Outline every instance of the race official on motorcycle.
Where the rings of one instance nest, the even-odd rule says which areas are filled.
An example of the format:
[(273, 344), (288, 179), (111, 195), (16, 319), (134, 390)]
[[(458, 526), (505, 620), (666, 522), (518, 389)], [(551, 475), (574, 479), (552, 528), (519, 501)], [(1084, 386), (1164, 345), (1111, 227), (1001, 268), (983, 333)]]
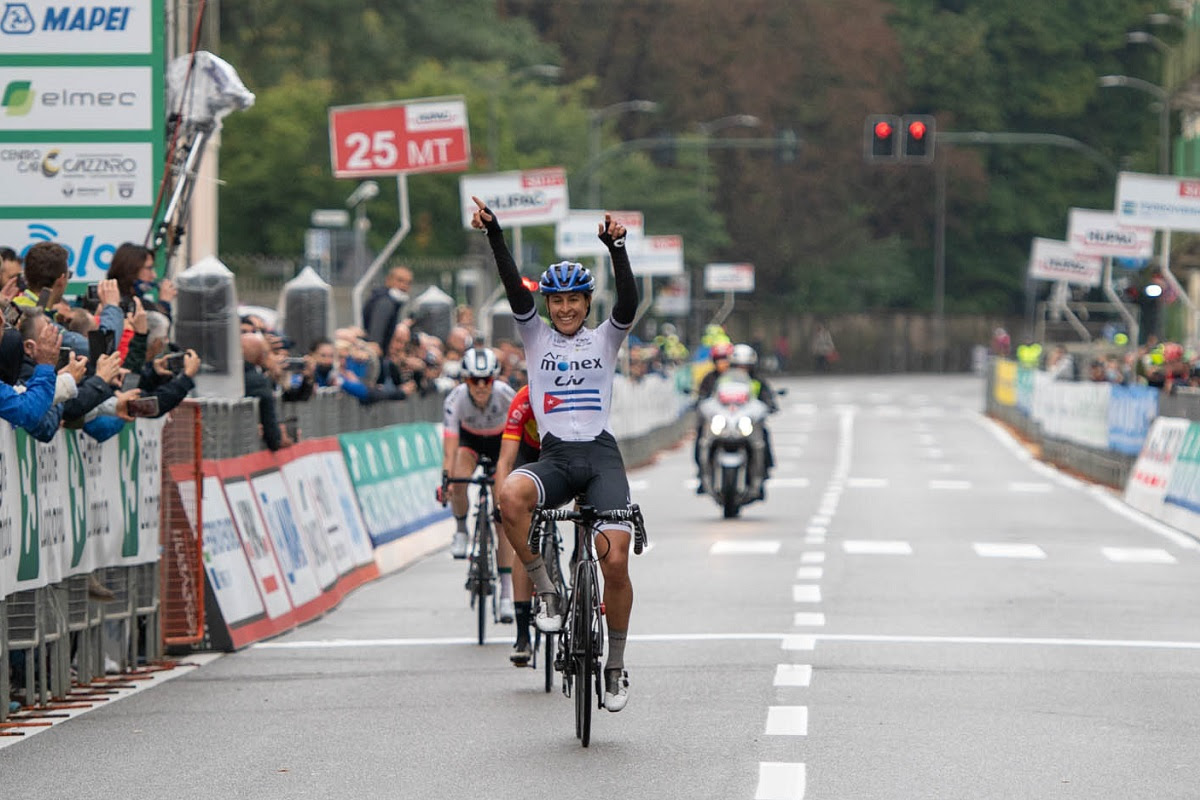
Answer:
[[(772, 414), (780, 410), (775, 391), (765, 379), (757, 373), (757, 353), (751, 345), (742, 343), (733, 346), (729, 361), (729, 368), (744, 371), (750, 379), (751, 395), (765, 404)], [(773, 452), (768, 428), (764, 424), (762, 429), (765, 452), (765, 467), (764, 478), (768, 478), (774, 465)]]
[[(710, 352), (710, 357), (712, 361), (712, 369), (704, 375), (697, 389), (697, 403), (712, 396), (718, 379), (727, 371), (730, 365), (730, 358), (734, 348), (732, 343), (726, 342), (719, 342), (711, 345)], [(694, 450), (694, 460), (697, 471), (697, 486), (696, 493), (703, 496), (704, 492), (701, 480), (701, 463), (700, 444), (702, 436), (702, 430), (705, 422), (698, 414)]]

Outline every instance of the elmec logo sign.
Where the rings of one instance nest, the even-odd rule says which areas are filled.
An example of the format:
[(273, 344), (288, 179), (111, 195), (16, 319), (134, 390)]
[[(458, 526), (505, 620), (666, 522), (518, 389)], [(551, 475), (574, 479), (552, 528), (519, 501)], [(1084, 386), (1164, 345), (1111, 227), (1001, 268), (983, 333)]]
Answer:
[(9, 53), (92, 54), (139, 54), (151, 52), (151, 0), (135, 0), (120, 5), (50, 2), (46, 0), (24, 0), (24, 2), (3, 2), (0, 14), (0, 52)]
[(0, 102), (3, 112), (0, 127), (11, 130), (145, 130), (150, 128), (152, 114), (151, 67), (114, 67), (93, 69), (28, 67), (24, 68), (0, 68), (0, 86), (4, 87)]

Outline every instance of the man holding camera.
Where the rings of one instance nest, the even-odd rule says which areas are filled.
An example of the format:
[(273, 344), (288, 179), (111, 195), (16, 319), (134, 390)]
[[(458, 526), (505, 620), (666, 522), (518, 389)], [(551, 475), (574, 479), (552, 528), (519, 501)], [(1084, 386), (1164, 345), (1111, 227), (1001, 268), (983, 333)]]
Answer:
[[(40, 307), (50, 314), (61, 302), (68, 283), (68, 266), (69, 254), (65, 247), (55, 242), (38, 242), (29, 248), (25, 256), (24, 275), (27, 288), (11, 300), (23, 313)], [(115, 280), (106, 280), (99, 283), (97, 293), (100, 307), (99, 328), (110, 331), (119, 339), (124, 329), (124, 315), (120, 307), (120, 292)], [(51, 319), (63, 335), (63, 344), (82, 357), (91, 355), (87, 337), (67, 330)]]

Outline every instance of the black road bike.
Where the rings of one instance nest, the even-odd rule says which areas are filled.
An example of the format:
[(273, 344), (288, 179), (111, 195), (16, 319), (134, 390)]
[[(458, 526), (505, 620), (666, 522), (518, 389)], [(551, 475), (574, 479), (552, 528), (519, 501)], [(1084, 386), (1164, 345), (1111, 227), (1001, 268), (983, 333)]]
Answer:
[(471, 607), (477, 612), (477, 632), (479, 645), (484, 645), (489, 606), (493, 622), (498, 624), (499, 620), (497, 603), (498, 599), (497, 587), (498, 577), (490, 498), (490, 488), (494, 483), (495, 463), (486, 456), (479, 456), (477, 472), (468, 478), (453, 478), (443, 475), (443, 496), (447, 495), (450, 484), (474, 484), (479, 487), (472, 538), (469, 553), (468, 575), (465, 587), (469, 593)]
[(574, 699), (576, 736), (586, 748), (590, 742), (592, 698), (594, 692), (597, 708), (602, 708), (604, 693), (601, 659), (604, 651), (605, 630), (602, 617), (604, 613), (599, 576), (599, 565), (594, 540), (596, 535), (604, 536), (599, 526), (609, 522), (629, 522), (633, 526), (633, 554), (642, 554), (647, 541), (644, 521), (638, 505), (632, 504), (626, 509), (599, 511), (586, 503), (574, 509), (535, 509), (529, 536), (529, 546), (534, 555), (538, 554), (541, 542), (546, 538), (545, 529), (560, 521), (574, 521), (576, 534), (576, 559), (572, 569), (573, 579), (566, 595), (563, 626), (558, 635), (559, 643), (554, 668), (563, 674), (563, 695)]
[[(536, 530), (540, 541), (536, 549), (531, 547), (535, 554), (541, 552), (548, 574), (556, 589), (560, 598), (567, 598), (568, 588), (562, 568), (562, 558), (563, 540), (557, 525), (553, 521), (545, 520), (538, 526), (535, 519), (533, 526)], [(538, 666), (538, 652), (543, 652), (541, 667), (544, 675), (544, 691), (550, 693), (553, 687), (555, 668), (556, 642), (557, 638), (556, 634), (544, 633), (535, 626), (532, 657), (529, 666), (536, 670)], [(535, 591), (531, 603), (531, 615), (535, 620), (540, 610), (542, 601)]]

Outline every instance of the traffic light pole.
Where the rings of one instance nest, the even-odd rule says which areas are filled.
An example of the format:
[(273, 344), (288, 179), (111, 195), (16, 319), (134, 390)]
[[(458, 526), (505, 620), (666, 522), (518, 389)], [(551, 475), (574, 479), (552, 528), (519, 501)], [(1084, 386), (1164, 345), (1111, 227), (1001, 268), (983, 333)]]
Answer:
[(946, 353), (946, 328), (944, 307), (945, 301), (945, 238), (946, 216), (946, 160), (938, 157), (935, 161), (935, 227), (934, 250), (934, 298), (933, 305), (937, 369), (940, 373), (945, 370)]

